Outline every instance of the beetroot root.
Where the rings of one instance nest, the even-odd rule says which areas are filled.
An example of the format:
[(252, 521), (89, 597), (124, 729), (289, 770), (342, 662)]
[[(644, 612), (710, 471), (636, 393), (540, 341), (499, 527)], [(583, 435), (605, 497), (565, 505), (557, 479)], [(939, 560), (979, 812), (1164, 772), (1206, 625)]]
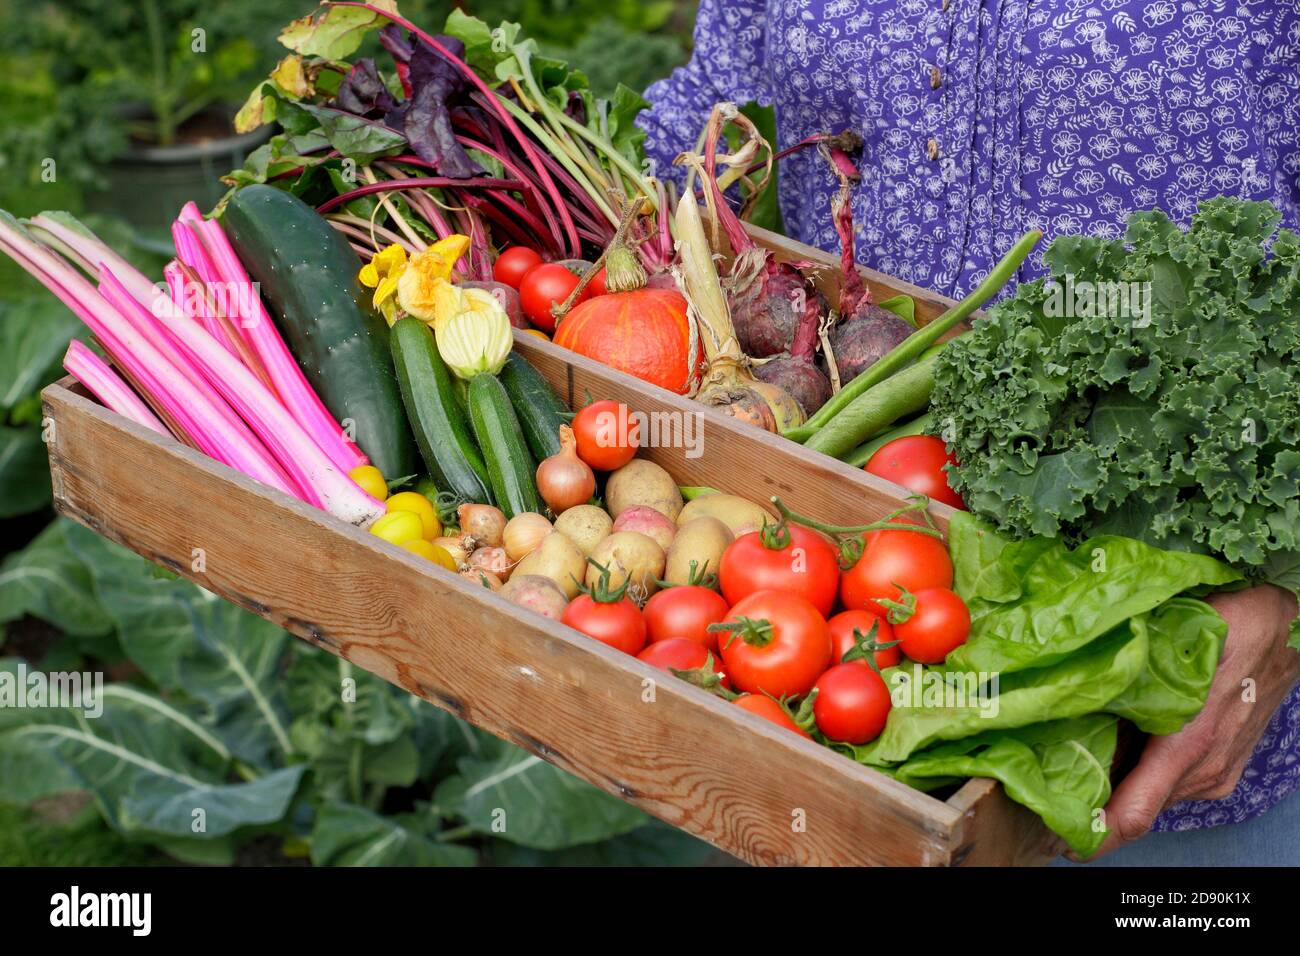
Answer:
[(864, 300), (849, 318), (838, 323), (829, 336), (841, 385), (846, 384), (889, 353), (916, 329), (900, 317), (876, 305)]

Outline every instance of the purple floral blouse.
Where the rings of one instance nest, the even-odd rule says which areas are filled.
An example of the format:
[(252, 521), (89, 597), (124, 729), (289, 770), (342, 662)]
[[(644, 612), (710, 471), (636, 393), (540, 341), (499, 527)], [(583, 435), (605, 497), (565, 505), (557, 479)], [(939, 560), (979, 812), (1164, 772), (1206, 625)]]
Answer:
[[(864, 137), (863, 180), (855, 195), (859, 262), (956, 297), (972, 288), (1026, 229), (1040, 227), (1047, 236), (1083, 232), (1117, 238), (1133, 209), (1159, 207), (1185, 222), (1201, 199), (1223, 194), (1270, 200), (1283, 211), (1286, 226), (1300, 228), (1300, 2), (1293, 0), (848, 0), (701, 0), (692, 61), (646, 92), (653, 107), (640, 117), (650, 155), (665, 175), (676, 153), (692, 147), (715, 101), (756, 102), (776, 107), (781, 148), (813, 133), (853, 128)], [(1155, 830), (1193, 829), (1249, 820), (1300, 788), (1300, 687), (1274, 715), (1237, 789), (1224, 801), (1179, 803), (1159, 817)], [(788, 233), (827, 250), (838, 247), (829, 208), (836, 185), (815, 153), (806, 151), (782, 162), (780, 203)], [(1031, 278), (1043, 268), (1036, 255), (1018, 277)]]

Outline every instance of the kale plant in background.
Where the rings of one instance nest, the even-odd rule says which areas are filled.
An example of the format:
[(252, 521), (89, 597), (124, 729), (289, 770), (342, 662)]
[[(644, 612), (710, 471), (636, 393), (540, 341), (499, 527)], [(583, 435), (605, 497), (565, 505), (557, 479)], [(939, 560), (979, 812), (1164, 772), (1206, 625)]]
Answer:
[[(1185, 231), (1156, 210), (1132, 215), (1124, 242), (1073, 236), (1056, 239), (1045, 255), (1050, 277), (1026, 284), (942, 353), (932, 403), (937, 432), (949, 440), (959, 463), (950, 480), (972, 510), (1015, 536), (1061, 536), (1074, 543), (1096, 534), (1125, 535), (1163, 548), (1219, 555), (1254, 580), (1300, 591), (1300, 239), (1279, 225), (1280, 213), (1269, 204), (1220, 197), (1203, 203)], [(1300, 649), (1300, 628), (1293, 626), (1293, 643)]]

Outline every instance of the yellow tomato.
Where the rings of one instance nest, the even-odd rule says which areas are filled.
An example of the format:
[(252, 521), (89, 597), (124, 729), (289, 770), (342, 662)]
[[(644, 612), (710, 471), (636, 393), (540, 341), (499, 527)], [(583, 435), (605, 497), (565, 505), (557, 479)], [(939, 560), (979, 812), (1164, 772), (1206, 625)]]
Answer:
[(421, 538), (402, 543), (401, 547), (429, 560), (450, 571), (456, 571), (457, 567), (455, 561), (446, 549), (432, 544), (428, 541)]
[(525, 330), (525, 334), (529, 334), (537, 337), (545, 341), (550, 341), (550, 338), (545, 333), (538, 329), (530, 328)]
[(419, 516), (410, 511), (397, 511), (380, 516), (369, 529), (371, 533), (393, 544), (402, 545), (412, 540), (423, 539), (423, 524)]
[(404, 491), (387, 498), (386, 509), (388, 513), (401, 512), (410, 512), (419, 516), (423, 525), (423, 538), (430, 541), (442, 535), (442, 526), (436, 511), (428, 498), (418, 492)]
[(351, 470), (348, 475), (366, 492), (378, 500), (383, 501), (388, 497), (386, 482), (381, 472), (375, 467), (371, 465), (362, 465)]

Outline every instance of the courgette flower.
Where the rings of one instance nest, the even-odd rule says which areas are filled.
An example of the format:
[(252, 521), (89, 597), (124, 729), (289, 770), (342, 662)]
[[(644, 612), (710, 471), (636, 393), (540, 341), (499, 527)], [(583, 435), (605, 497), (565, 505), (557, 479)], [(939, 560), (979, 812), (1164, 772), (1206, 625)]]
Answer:
[(405, 248), (397, 244), (392, 244), (374, 255), (371, 261), (361, 269), (358, 278), (363, 285), (375, 290), (372, 301), (373, 307), (383, 315), (391, 327), (397, 317), (397, 304), (396, 296), (399, 280), (408, 264)]
[(481, 373), (496, 374), (503, 366), (510, 352), (513, 341), (511, 325), (504, 307), (492, 293), (482, 289), (458, 287), (446, 281), (438, 281), (434, 287), (434, 319), (432, 324), (439, 353), (453, 374), (467, 380)]
[(407, 313), (426, 322), (435, 321), (435, 293), (437, 288), (450, 280), (455, 263), (463, 256), (469, 247), (470, 241), (465, 235), (453, 234), (413, 256), (399, 278), (397, 285), (397, 297), (402, 309)]

